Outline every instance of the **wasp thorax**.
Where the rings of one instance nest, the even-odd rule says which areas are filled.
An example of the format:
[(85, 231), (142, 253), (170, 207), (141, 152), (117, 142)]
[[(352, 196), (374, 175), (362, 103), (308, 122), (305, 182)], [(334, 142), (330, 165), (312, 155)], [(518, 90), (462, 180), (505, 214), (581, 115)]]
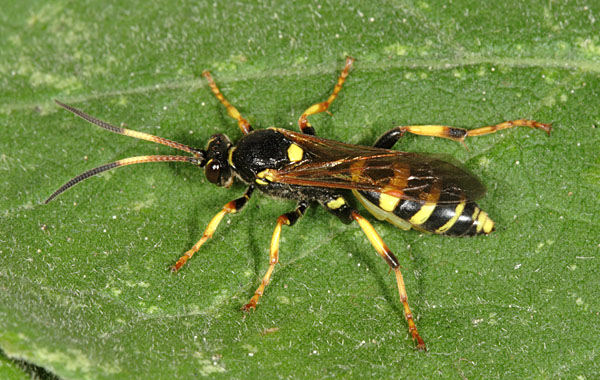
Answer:
[(219, 186), (229, 187), (233, 181), (233, 172), (227, 160), (229, 148), (232, 146), (231, 142), (228, 137), (222, 134), (216, 134), (211, 137), (207, 146), (207, 161), (205, 165), (205, 174), (207, 179), (211, 182)]

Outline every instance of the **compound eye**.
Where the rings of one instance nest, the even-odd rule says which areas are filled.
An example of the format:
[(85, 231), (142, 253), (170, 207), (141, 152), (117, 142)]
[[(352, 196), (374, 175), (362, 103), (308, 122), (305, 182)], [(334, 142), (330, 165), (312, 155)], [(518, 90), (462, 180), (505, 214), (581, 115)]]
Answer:
[(215, 184), (219, 184), (220, 177), (221, 167), (220, 163), (218, 161), (210, 160), (206, 166), (205, 169), (205, 174), (207, 178), (210, 182)]

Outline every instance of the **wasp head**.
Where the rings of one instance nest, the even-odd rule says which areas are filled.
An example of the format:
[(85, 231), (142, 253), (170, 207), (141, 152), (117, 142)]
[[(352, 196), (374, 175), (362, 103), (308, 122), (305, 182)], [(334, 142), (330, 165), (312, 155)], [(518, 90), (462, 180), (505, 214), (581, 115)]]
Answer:
[(233, 183), (234, 174), (232, 169), (228, 162), (228, 152), (232, 145), (232, 144), (228, 137), (223, 134), (216, 134), (211, 137), (208, 143), (206, 152), (207, 154), (207, 160), (205, 166), (205, 173), (207, 180), (219, 186), (228, 187)]

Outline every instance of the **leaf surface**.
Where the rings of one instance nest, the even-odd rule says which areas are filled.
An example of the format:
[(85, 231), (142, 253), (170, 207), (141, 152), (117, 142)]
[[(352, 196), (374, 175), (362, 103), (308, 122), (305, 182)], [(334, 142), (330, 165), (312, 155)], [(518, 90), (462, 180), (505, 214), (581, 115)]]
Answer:
[[(0, 347), (8, 357), (25, 359), (62, 378), (323, 377), (456, 377), (477, 378), (598, 376), (599, 250), (600, 134), (600, 44), (598, 22), (600, 8), (588, 2), (551, 3), (539, 1), (479, 2), (462, 0), (449, 3), (401, 1), (287, 3), (267, 2), (126, 2), (12, 1), (0, 15), (0, 129)], [(211, 186), (197, 168), (183, 164), (138, 165), (119, 169), (80, 184), (46, 206), (42, 201), (69, 178), (97, 165), (130, 156), (173, 153), (168, 148), (101, 131), (53, 105), (54, 97), (104, 120), (202, 148), (213, 133), (226, 133), (235, 141), (241, 134), (199, 75), (208, 68), (226, 96), (257, 129), (275, 126), (297, 130), (296, 120), (309, 105), (328, 98), (347, 53), (358, 59), (330, 115), (316, 115), (310, 119), (320, 136), (356, 144), (370, 144), (393, 125), (447, 124), (470, 129), (520, 117), (554, 123), (553, 136), (523, 128), (467, 140), (468, 150), (452, 141), (406, 135), (395, 149), (450, 155), (478, 176), (489, 189), (480, 204), (497, 223), (497, 231), (487, 237), (456, 239), (400, 231), (394, 226), (374, 221), (374, 226), (400, 259), (418, 329), (428, 345), (428, 354), (414, 351), (391, 274), (356, 225), (344, 225), (322, 209), (311, 208), (293, 228), (283, 227), (280, 263), (256, 311), (245, 317), (239, 309), (250, 298), (268, 265), (268, 247), (277, 216), (294, 208), (294, 201), (275, 201), (257, 193), (242, 213), (226, 218), (214, 236), (177, 276), (166, 268), (199, 239), (210, 218), (227, 202), (243, 194), (242, 183), (225, 190)]]

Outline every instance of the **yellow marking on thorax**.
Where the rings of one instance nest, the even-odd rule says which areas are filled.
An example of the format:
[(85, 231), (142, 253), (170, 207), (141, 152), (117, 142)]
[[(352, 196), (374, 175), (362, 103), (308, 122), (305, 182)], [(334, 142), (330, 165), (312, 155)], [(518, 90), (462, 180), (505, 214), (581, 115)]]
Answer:
[(465, 199), (459, 203), (455, 209), (455, 213), (453, 217), (447, 222), (436, 230), (435, 232), (438, 233), (442, 233), (450, 229), (456, 222), (464, 210), (466, 203)]
[(263, 185), (267, 185), (268, 183), (273, 181), (273, 178), (271, 172), (270, 174), (270, 169), (265, 169), (257, 174), (257, 178), (255, 180), (256, 183)]
[(334, 210), (339, 208), (345, 204), (346, 203), (343, 197), (338, 197), (337, 199), (327, 202), (326, 205), (327, 207)]
[(303, 153), (304, 153), (302, 148), (296, 144), (292, 143), (289, 147), (287, 151), (288, 157), (291, 162), (297, 162), (303, 159)]
[(270, 171), (272, 170), (268, 169), (265, 169), (257, 174), (258, 179), (259, 178), (263, 178), (269, 181), (273, 181), (273, 179), (272, 175)]

